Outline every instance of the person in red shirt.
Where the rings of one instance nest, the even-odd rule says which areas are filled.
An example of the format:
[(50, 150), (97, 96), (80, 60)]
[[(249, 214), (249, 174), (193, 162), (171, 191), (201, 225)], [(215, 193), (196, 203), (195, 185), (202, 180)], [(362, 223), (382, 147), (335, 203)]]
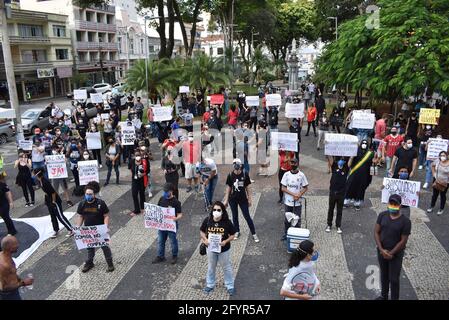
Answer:
[(391, 130), (391, 134), (384, 138), (384, 146), (382, 152), (382, 161), (386, 163), (386, 168), (385, 177), (389, 176), (389, 172), (391, 165), (392, 159), (397, 149), (402, 146), (404, 139), (402, 135), (399, 135), (399, 131), (398, 127), (393, 127)]
[(308, 127), (307, 132), (305, 136), (308, 136), (309, 134), (311, 124), (312, 125), (315, 137), (317, 137), (316, 128), (316, 126), (317, 110), (314, 104), (310, 104), (312, 105), (309, 105), (307, 111), (307, 115)]
[(383, 114), (381, 119), (380, 117), (380, 119), (376, 121), (375, 128), (375, 134), (373, 142), (373, 146), (374, 150), (378, 152), (378, 157), (381, 158), (382, 156), (382, 149), (379, 148), (380, 141), (378, 140), (384, 140), (386, 135), (386, 128), (387, 130), (386, 122), (388, 118), (388, 114)]
[(295, 158), (295, 153), (291, 151), (285, 151), (281, 150), (280, 152), (279, 150), (279, 165), (280, 165), (278, 174), (279, 184), (279, 203), (283, 203), (283, 194), (281, 182), (283, 177), (284, 173), (290, 171), (291, 167), (290, 160)]
[(228, 119), (228, 123), (229, 127), (232, 127), (235, 131), (238, 120), (239, 113), (237, 107), (236, 109), (235, 105), (231, 105), (230, 109), (227, 115)]
[(182, 143), (182, 147), (183, 161), (185, 165), (185, 178), (187, 179), (188, 185), (186, 192), (192, 191), (192, 181), (194, 181), (194, 187), (197, 193), (199, 189), (198, 180), (198, 175), (196, 171), (196, 164), (201, 161), (201, 149), (199, 141), (194, 141), (194, 137), (191, 131), (188, 135), (188, 140)]

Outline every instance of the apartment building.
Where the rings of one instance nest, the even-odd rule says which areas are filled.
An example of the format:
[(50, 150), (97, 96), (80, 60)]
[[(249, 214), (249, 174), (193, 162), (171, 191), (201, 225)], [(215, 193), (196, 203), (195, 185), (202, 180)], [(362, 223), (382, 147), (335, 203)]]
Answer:
[[(11, 18), (7, 20), (11, 51), (19, 100), (24, 101), (28, 91), (31, 95), (32, 100), (44, 98), (51, 98), (57, 96), (63, 96), (72, 89), (71, 85), (72, 69), (73, 64), (71, 38), (67, 26), (67, 15), (52, 14), (18, 9), (12, 9)], [(0, 48), (0, 83), (2, 87), (7, 84), (3, 55)]]

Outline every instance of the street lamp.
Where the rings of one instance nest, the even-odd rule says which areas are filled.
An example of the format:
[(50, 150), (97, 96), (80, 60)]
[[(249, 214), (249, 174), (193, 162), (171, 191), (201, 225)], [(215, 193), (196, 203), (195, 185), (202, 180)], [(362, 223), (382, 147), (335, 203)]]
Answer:
[(147, 104), (149, 100), (148, 78), (148, 58), (149, 60), (148, 53), (148, 44), (147, 25), (147, 20), (152, 20), (161, 18), (158, 16), (147, 16), (149, 15), (145, 16), (144, 15), (145, 33), (145, 41), (146, 45), (145, 54), (145, 70), (146, 84), (147, 100)]
[(327, 19), (335, 20), (335, 28), (336, 40), (338, 40), (338, 17), (327, 17)]

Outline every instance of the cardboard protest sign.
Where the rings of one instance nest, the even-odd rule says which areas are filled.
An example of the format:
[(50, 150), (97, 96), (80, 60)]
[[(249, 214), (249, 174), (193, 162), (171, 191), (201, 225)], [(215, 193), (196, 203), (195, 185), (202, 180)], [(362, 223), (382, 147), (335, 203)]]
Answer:
[(212, 252), (219, 253), (221, 253), (221, 250), (222, 248), (220, 244), (222, 240), (222, 236), (219, 234), (212, 233), (208, 233), (209, 250)]
[(103, 225), (89, 226), (74, 227), (73, 231), (75, 233), (74, 237), (78, 250), (90, 248), (98, 248), (103, 247), (109, 245), (110, 237), (108, 233), (108, 228), (104, 223)]
[(84, 90), (74, 90), (74, 99), (77, 100), (86, 100), (87, 98), (87, 90), (83, 89)]
[(179, 89), (179, 93), (189, 93), (190, 91), (189, 86), (180, 86)]
[(172, 220), (175, 216), (175, 208), (166, 208), (162, 207), (152, 204), (148, 203), (144, 203), (145, 214), (144, 215), (145, 228), (158, 229), (156, 230), (176, 232), (176, 222)]
[(68, 177), (65, 156), (63, 155), (47, 155), (49, 156), (45, 156), (45, 160), (49, 179), (53, 179), (66, 178)]
[(439, 153), (442, 151), (448, 152), (449, 140), (443, 139), (430, 138), (428, 141), (427, 146), (427, 155), (426, 160), (437, 160), (439, 157)]
[(396, 194), (400, 195), (402, 200), (402, 205), (413, 207), (417, 208), (419, 203), (419, 194), (418, 194), (421, 189), (421, 182), (415, 181), (388, 178), (384, 178), (383, 183), (384, 188), (382, 190), (382, 203), (388, 203), (390, 195)]
[(131, 124), (129, 127), (127, 123), (123, 123), (123, 125), (121, 125), (122, 143), (124, 145), (134, 145), (134, 142), (136, 138), (135, 127)]
[(352, 157), (357, 155), (358, 149), (358, 140), (357, 136), (347, 134), (343, 134), (325, 133), (325, 155), (334, 156)]
[(292, 133), (278, 132), (273, 131), (272, 133), (271, 131), (271, 138), (272, 150), (282, 150), (289, 151), (298, 152), (298, 136), (296, 133)]
[(257, 96), (246, 96), (246, 105), (249, 106), (259, 106), (259, 97)]
[(440, 114), (440, 109), (421, 108), (420, 110), (419, 119), (419, 123), (422, 124), (438, 125)]
[(375, 114), (371, 113), (371, 111), (369, 110), (354, 110), (352, 114), (352, 126), (353, 128), (362, 129), (372, 129), (374, 128), (375, 120)]
[(19, 140), (18, 143), (18, 148), (23, 150), (26, 151), (31, 151), (32, 149), (33, 144), (32, 140)]
[(92, 103), (97, 104), (97, 103), (99, 104), (104, 102), (103, 99), (102, 94), (100, 93), (91, 93), (90, 95), (91, 101)]
[(224, 103), (224, 95), (222, 94), (213, 94), (209, 97), (211, 97), (211, 104), (214, 105), (220, 105)]
[(285, 117), (288, 118), (296, 118), (294, 119), (302, 118), (300, 119), (304, 118), (305, 114), (304, 115), (305, 105), (304, 103), (292, 104), (294, 103), (286, 103)]
[(267, 107), (272, 106), (281, 106), (282, 104), (282, 99), (280, 94), (267, 94), (266, 97), (266, 105)]
[(172, 119), (172, 115), (173, 109), (172, 107), (152, 107), (153, 119), (153, 121), (158, 122), (164, 121), (168, 121)]
[(87, 149), (90, 150), (94, 150), (101, 149), (102, 147), (101, 136), (100, 132), (96, 132), (92, 133), (88, 132), (86, 133), (87, 145)]
[(79, 161), (78, 163), (78, 167), (79, 179), (80, 185), (87, 185), (89, 182), (94, 181), (99, 182), (99, 178), (98, 165), (97, 160), (90, 160), (88, 161)]

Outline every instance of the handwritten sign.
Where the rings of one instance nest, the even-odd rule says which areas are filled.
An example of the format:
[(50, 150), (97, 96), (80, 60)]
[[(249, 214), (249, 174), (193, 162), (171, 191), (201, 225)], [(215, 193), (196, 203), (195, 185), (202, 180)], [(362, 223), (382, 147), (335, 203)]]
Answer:
[(86, 100), (87, 98), (87, 90), (83, 89), (85, 90), (74, 90), (74, 99), (77, 100)]
[(145, 228), (155, 229), (163, 231), (167, 231), (176, 232), (176, 222), (172, 220), (175, 216), (175, 208), (166, 208), (162, 207), (152, 204), (148, 203), (144, 203), (144, 208), (145, 212), (144, 216)]
[(438, 125), (440, 114), (440, 109), (421, 108), (420, 110), (419, 121), (420, 124), (425, 124)]
[(179, 89), (179, 93), (189, 93), (190, 91), (189, 86), (180, 86)]
[(305, 114), (304, 115), (305, 105), (304, 103), (292, 104), (294, 103), (286, 103), (285, 109), (286, 107), (285, 116), (287, 118), (293, 118), (297, 119), (300, 118), (304, 118)]
[(358, 138), (355, 136), (347, 134), (343, 134), (325, 133), (325, 155), (334, 156), (352, 157), (357, 155), (358, 147)]
[(103, 98), (101, 93), (92, 93), (90, 94), (91, 102), (95, 104), (96, 104), (99, 103), (97, 104), (103, 103)]
[(124, 145), (134, 145), (134, 142), (136, 138), (136, 134), (134, 125), (131, 124), (131, 126), (127, 125), (127, 123), (123, 123), (125, 124), (121, 125), (122, 143)]
[(108, 113), (101, 113), (100, 115), (102, 120), (109, 120), (110, 118), (110, 114)]
[(273, 131), (272, 133), (271, 131), (271, 138), (272, 150), (282, 150), (289, 151), (298, 152), (298, 137), (296, 133), (292, 133), (278, 132)]
[(259, 106), (259, 97), (257, 96), (246, 96), (246, 105), (249, 106)]
[(211, 98), (211, 104), (214, 105), (220, 105), (224, 103), (224, 95), (222, 94), (214, 94), (210, 96)]
[(23, 150), (26, 151), (31, 151), (32, 149), (33, 144), (32, 140), (19, 140), (18, 143), (18, 148)]
[(98, 165), (97, 160), (90, 160), (88, 161), (79, 161), (78, 163), (78, 167), (79, 179), (80, 185), (87, 185), (89, 182), (94, 181), (99, 182), (99, 178)]
[(66, 164), (65, 157), (64, 155), (47, 155), (49, 156), (45, 156), (45, 160), (49, 179), (53, 179), (66, 178), (68, 177)]
[(352, 116), (352, 126), (353, 128), (364, 129), (373, 129), (375, 122), (375, 114), (371, 113), (371, 111), (369, 110), (354, 110)]
[(272, 106), (278, 106), (282, 105), (282, 99), (280, 94), (267, 94), (266, 97), (266, 105), (267, 107)]
[(219, 253), (221, 253), (221, 250), (222, 248), (220, 244), (222, 240), (222, 236), (219, 234), (212, 233), (208, 233), (209, 250), (212, 252)]
[(168, 121), (172, 119), (172, 115), (173, 109), (172, 107), (152, 107), (153, 119), (153, 121), (158, 122), (164, 121)]
[(89, 132), (87, 133), (86, 134), (87, 144), (87, 148), (88, 150), (92, 150), (101, 149), (102, 147), (101, 139), (101, 135), (100, 132), (95, 132), (93, 133)]
[(400, 195), (402, 199), (402, 205), (413, 207), (417, 208), (419, 200), (419, 192), (421, 188), (421, 182), (415, 181), (388, 178), (384, 178), (383, 183), (384, 188), (382, 190), (382, 203), (388, 203), (390, 195), (396, 194)]
[(90, 248), (97, 248), (107, 246), (109, 245), (110, 237), (108, 233), (108, 228), (104, 223), (103, 225), (89, 226), (74, 227), (73, 230), (75, 234), (74, 237), (78, 250)]
[(441, 151), (443, 151), (448, 152), (449, 140), (443, 139), (430, 138), (428, 141), (427, 146), (427, 155), (426, 159), (429, 160), (435, 160), (439, 158), (439, 155)]

